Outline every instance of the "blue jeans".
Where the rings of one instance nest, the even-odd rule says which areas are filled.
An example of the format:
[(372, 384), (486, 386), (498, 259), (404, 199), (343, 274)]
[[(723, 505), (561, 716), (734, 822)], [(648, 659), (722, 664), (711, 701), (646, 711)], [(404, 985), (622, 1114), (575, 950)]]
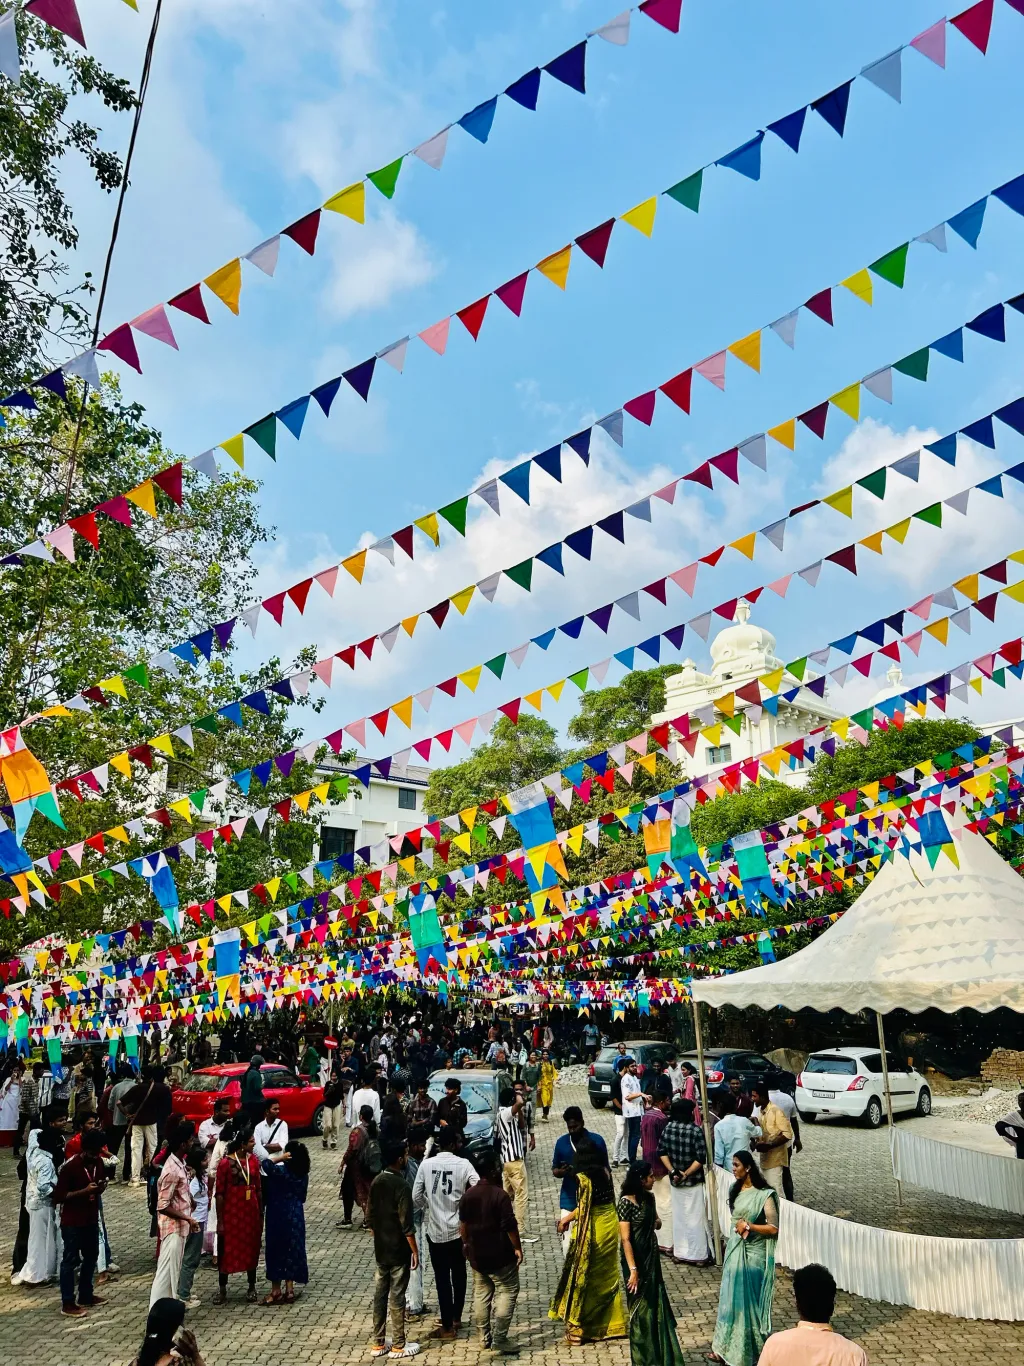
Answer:
[(197, 1232), (187, 1234), (177, 1288), (178, 1298), (182, 1300), (188, 1300), (191, 1296), (194, 1276), (200, 1262), (205, 1234), (205, 1226)]
[(78, 1294), (78, 1304), (89, 1305), (93, 1298), (93, 1276), (98, 1259), (99, 1233), (98, 1222), (83, 1226), (62, 1226), (63, 1252), (59, 1275), (62, 1304), (68, 1306), (75, 1304), (75, 1277), (80, 1263)]
[(631, 1116), (626, 1119), (628, 1160), (631, 1164), (636, 1161), (641, 1134), (641, 1116)]

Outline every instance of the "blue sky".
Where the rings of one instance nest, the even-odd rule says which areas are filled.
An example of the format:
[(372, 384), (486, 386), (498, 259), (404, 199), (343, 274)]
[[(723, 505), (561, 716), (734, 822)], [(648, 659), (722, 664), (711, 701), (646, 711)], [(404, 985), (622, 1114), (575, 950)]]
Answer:
[[(652, 240), (618, 226), (603, 273), (577, 254), (565, 294), (533, 276), (520, 321), (493, 301), (477, 344), (456, 324), (444, 359), (414, 342), (402, 377), (380, 366), (369, 405), (341, 394), (329, 422), (311, 412), (301, 444), (281, 437), (278, 465), (253, 457), (265, 520), (277, 534), (259, 560), (261, 589), (268, 594), (397, 528), (771, 320), (1022, 171), (1024, 19), (999, 0), (987, 58), (951, 31), (945, 73), (916, 53), (905, 54), (902, 107), (862, 80), (854, 85), (845, 139), (810, 115), (799, 157), (769, 137), (759, 184), (724, 170), (708, 172), (700, 215), (662, 199)], [(285, 242), (274, 281), (247, 269), (239, 319), (212, 303), (209, 330), (173, 312), (180, 353), (142, 341), (144, 375), (123, 378), (173, 448), (192, 456), (384, 346), (466, 305), (579, 234), (744, 142), (754, 131), (836, 85), (942, 17), (926, 0), (763, 4), (689, 0), (676, 38), (636, 14), (629, 48), (590, 44), (586, 98), (545, 79), (535, 115), (502, 100), (487, 147), (454, 129), (441, 173), (408, 160), (391, 205), (370, 191), (365, 227), (325, 214), (314, 260)], [(105, 319), (112, 326), (193, 283), (364, 173), (387, 162), (615, 14), (615, 0), (521, 0), (516, 7), (323, 0), (271, 5), (250, 0), (175, 0), (165, 13)], [(993, 204), (977, 253), (951, 235), (949, 254), (913, 246), (904, 291), (876, 282), (874, 308), (837, 295), (834, 330), (803, 314), (794, 352), (767, 337), (760, 377), (731, 362), (725, 395), (695, 378), (692, 417), (660, 409), (650, 431), (628, 420), (624, 450), (597, 442), (589, 472), (575, 464), (562, 486), (537, 477), (534, 506), (474, 512), (468, 538), (391, 570), (383, 560), (330, 601), (314, 587), (305, 616), (276, 631), (266, 618), (247, 660), (316, 643), (321, 654), (346, 646), (532, 552), (959, 325), (989, 304), (1024, 290), (1024, 220)], [(313, 734), (368, 714), (647, 582), (916, 446), (1024, 392), (1024, 318), (1011, 314), (1005, 347), (970, 337), (964, 366), (936, 359), (928, 385), (898, 379), (892, 409), (868, 399), (860, 428), (834, 413), (824, 443), (802, 433), (793, 458), (775, 450), (766, 475), (744, 466), (741, 484), (721, 494), (695, 489), (599, 563), (568, 557), (565, 580), (539, 569), (529, 598), (506, 581), (491, 608), (479, 601), (440, 633), (428, 626), (336, 684)], [(849, 523), (832, 512), (809, 515), (781, 555), (761, 545), (753, 565), (731, 555), (687, 597), (645, 604), (643, 628), (620, 615), (606, 638), (592, 628), (530, 656), (521, 670), (417, 718), (413, 740), (545, 683), (809, 561), (1024, 456), (1024, 442), (1006, 435), (994, 452), (968, 451), (952, 471), (925, 457), (921, 477)], [(853, 579), (834, 569), (755, 610), (789, 660), (1023, 546), (1017, 494), (1000, 504), (980, 496), (947, 533), (920, 528)], [(140, 65), (150, 0), (138, 17), (119, 4), (82, 5), (90, 45), (101, 59), (134, 79)], [(1022, 609), (1004, 603), (996, 625), (922, 651), (918, 679), (1024, 632)], [(84, 227), (80, 264), (98, 271), (112, 206), (70, 171)], [(833, 705), (855, 708), (880, 685), (876, 680), (832, 692)], [(1024, 712), (1013, 692), (979, 704), (982, 716)], [(123, 146), (128, 127), (110, 122), (109, 142)], [(561, 725), (572, 712), (565, 702), (549, 714)], [(682, 651), (708, 662), (698, 638)]]

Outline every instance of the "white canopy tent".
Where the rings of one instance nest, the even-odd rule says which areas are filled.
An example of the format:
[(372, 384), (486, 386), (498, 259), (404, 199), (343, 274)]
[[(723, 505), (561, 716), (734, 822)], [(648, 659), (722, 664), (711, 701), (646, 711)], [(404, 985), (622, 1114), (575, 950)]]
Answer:
[(949, 1013), (967, 1007), (984, 1012), (1003, 1006), (1024, 1013), (1024, 879), (1014, 872), (982, 836), (965, 830), (956, 842), (959, 869), (943, 852), (932, 870), (924, 853), (894, 857), (840, 920), (807, 947), (785, 959), (728, 976), (692, 983), (692, 998), (716, 1006), (839, 1009), (852, 1013), (867, 1009), (882, 1013), (901, 1008), (915, 1013), (933, 1007)]

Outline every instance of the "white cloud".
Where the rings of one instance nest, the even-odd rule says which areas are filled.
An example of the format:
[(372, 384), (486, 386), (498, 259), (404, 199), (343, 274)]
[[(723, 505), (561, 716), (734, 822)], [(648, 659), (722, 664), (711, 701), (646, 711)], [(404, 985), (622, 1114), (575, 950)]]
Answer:
[[(329, 290), (330, 308), (339, 318), (347, 318), (359, 312), (385, 306), (397, 294), (429, 282), (438, 273), (439, 267), (423, 238), (413, 224), (400, 218), (389, 208), (381, 212), (367, 227), (365, 236), (355, 239), (349, 234), (331, 237), (331, 251), (334, 264)], [(355, 251), (350, 248), (354, 241), (358, 241)]]

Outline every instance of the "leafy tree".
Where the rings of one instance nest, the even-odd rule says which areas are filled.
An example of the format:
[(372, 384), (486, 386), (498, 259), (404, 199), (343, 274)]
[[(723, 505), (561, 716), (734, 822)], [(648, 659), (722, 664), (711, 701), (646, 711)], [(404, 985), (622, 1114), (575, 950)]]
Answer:
[(661, 666), (655, 669), (635, 671), (626, 675), (618, 684), (583, 694), (579, 711), (569, 724), (568, 733), (574, 739), (582, 741), (588, 746), (588, 752), (634, 737), (649, 727), (652, 717), (665, 709), (665, 678), (678, 672), (678, 666)]
[(490, 739), (476, 748), (469, 758), (458, 764), (433, 772), (427, 792), (426, 810), (439, 816), (448, 815), (488, 800), (493, 796), (530, 783), (559, 768), (565, 761), (565, 755), (557, 743), (556, 733), (551, 725), (540, 717), (521, 716), (517, 726), (503, 715), (492, 730)]
[(718, 845), (740, 833), (760, 828), (786, 818), (810, 804), (805, 789), (793, 788), (780, 781), (763, 780), (732, 794), (727, 794), (694, 809), (691, 820), (691, 826), (694, 838), (702, 846)]
[(89, 320), (84, 297), (94, 289), (88, 272), (81, 282), (68, 284), (68, 268), (63, 256), (79, 241), (72, 208), (61, 182), (63, 164), (69, 153), (78, 153), (87, 161), (100, 187), (109, 192), (119, 187), (122, 171), (119, 157), (101, 147), (99, 130), (85, 119), (68, 117), (69, 102), (81, 96), (95, 97), (108, 108), (122, 113), (133, 107), (136, 99), (127, 81), (117, 78), (55, 30), (19, 9), (15, 22), (22, 55), (22, 78), (19, 85), (0, 80), (0, 250), (4, 259), (0, 278), (0, 391), (6, 394), (49, 364), (55, 340), (79, 344), (88, 336)]
[(938, 754), (952, 750), (977, 738), (979, 731), (970, 723), (954, 719), (932, 720), (911, 721), (901, 729), (891, 726), (886, 730), (872, 730), (867, 745), (847, 745), (837, 750), (834, 758), (822, 754), (813, 766), (806, 791), (807, 799), (804, 805), (815, 804), (882, 777), (911, 767)]

